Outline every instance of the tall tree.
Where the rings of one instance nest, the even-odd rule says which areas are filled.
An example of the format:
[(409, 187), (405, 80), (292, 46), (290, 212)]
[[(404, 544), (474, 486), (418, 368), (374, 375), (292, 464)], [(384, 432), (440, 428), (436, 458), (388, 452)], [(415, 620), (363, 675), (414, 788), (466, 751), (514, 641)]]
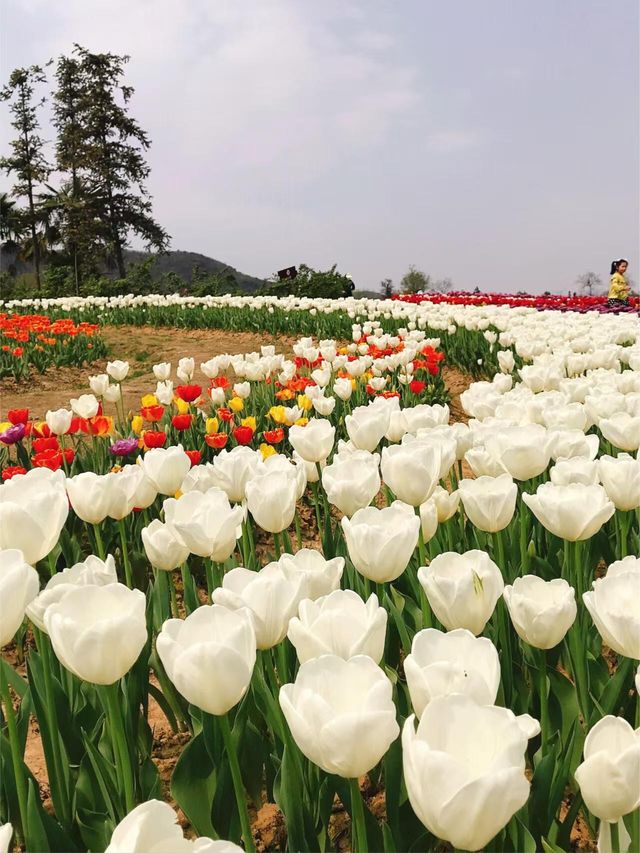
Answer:
[(96, 212), (96, 192), (81, 179), (83, 165), (87, 162), (88, 152), (87, 147), (88, 141), (82, 125), (82, 110), (87, 96), (79, 60), (75, 57), (61, 56), (58, 60), (55, 74), (57, 86), (53, 96), (53, 122), (57, 131), (56, 154), (56, 166), (59, 171), (69, 176), (58, 191), (48, 187), (48, 194), (42, 199), (58, 224), (62, 241), (72, 267), (76, 293), (79, 295), (83, 277), (98, 268), (102, 226)]
[(388, 278), (384, 278), (380, 283), (380, 291), (383, 298), (389, 298), (393, 295), (394, 291), (394, 285), (392, 279)]
[(165, 252), (169, 241), (168, 233), (153, 219), (151, 200), (145, 185), (150, 169), (143, 156), (150, 146), (149, 137), (129, 114), (128, 109), (134, 90), (123, 83), (124, 69), (129, 57), (109, 53), (94, 54), (76, 44), (73, 61), (78, 65), (72, 69), (74, 93), (78, 98), (73, 121), (78, 125), (77, 131), (67, 118), (69, 147), (73, 151), (77, 173), (82, 175), (86, 185), (96, 189), (101, 202), (100, 219), (108, 224), (107, 255), (115, 262), (120, 278), (126, 275), (123, 252), (130, 234), (136, 234), (150, 248)]
[(430, 275), (426, 274), (421, 270), (417, 269), (415, 265), (411, 265), (403, 277), (400, 283), (401, 292), (407, 294), (414, 294), (420, 291), (426, 291), (430, 289), (431, 283), (431, 279)]
[(602, 288), (602, 280), (598, 274), (591, 271), (589, 271), (579, 275), (576, 281), (582, 291), (590, 295), (598, 291)]
[(38, 185), (45, 181), (51, 170), (44, 153), (44, 142), (39, 135), (38, 109), (44, 104), (45, 98), (37, 99), (34, 92), (38, 85), (46, 82), (46, 77), (41, 67), (34, 65), (27, 68), (18, 68), (13, 71), (8, 83), (0, 91), (0, 100), (11, 102), (10, 110), (13, 117), (12, 126), (17, 132), (17, 137), (11, 143), (12, 155), (0, 159), (0, 167), (8, 173), (16, 173), (16, 182), (12, 190), (13, 197), (25, 197), (28, 203), (23, 215), (26, 229), (30, 235), (30, 243), (38, 290), (41, 285), (41, 247), (38, 234), (39, 212), (37, 208), (36, 195)]

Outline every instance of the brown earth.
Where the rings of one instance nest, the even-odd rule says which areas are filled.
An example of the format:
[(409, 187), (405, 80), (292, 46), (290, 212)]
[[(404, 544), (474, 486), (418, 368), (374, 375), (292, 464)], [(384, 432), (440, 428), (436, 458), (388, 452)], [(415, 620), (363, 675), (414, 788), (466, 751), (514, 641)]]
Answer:
[[(109, 357), (81, 367), (51, 368), (43, 374), (33, 374), (27, 382), (18, 383), (11, 379), (0, 380), (0, 420), (6, 411), (13, 408), (29, 407), (33, 418), (43, 418), (47, 410), (66, 406), (69, 399), (83, 393), (89, 393), (88, 376), (106, 372), (107, 361), (117, 359), (129, 361), (130, 366), (129, 375), (123, 387), (125, 409), (137, 408), (141, 396), (154, 390), (156, 383), (151, 367), (158, 362), (169, 361), (175, 370), (179, 358), (186, 356), (194, 357), (197, 372), (201, 363), (216, 355), (225, 353), (236, 354), (257, 351), (264, 345), (274, 345), (277, 351), (291, 357), (295, 337), (215, 330), (189, 330), (143, 327), (120, 327), (106, 326), (101, 329), (101, 334), (109, 348)], [(452, 420), (466, 422), (467, 418), (459, 403), (459, 396), (470, 384), (470, 378), (455, 368), (446, 366), (443, 375), (451, 397)]]
[(89, 393), (88, 376), (106, 372), (107, 361), (117, 359), (129, 361), (130, 373), (123, 387), (124, 408), (137, 407), (143, 394), (154, 392), (156, 381), (151, 368), (158, 362), (169, 361), (175, 370), (179, 358), (194, 357), (197, 373), (200, 364), (219, 354), (236, 354), (257, 351), (264, 345), (275, 345), (277, 351), (290, 356), (296, 338), (243, 332), (230, 332), (219, 330), (190, 330), (144, 327), (106, 327), (101, 328), (101, 334), (109, 348), (109, 357), (82, 367), (51, 368), (43, 374), (33, 374), (27, 382), (18, 383), (9, 379), (0, 380), (0, 415), (8, 409), (29, 406), (33, 418), (43, 417), (48, 409), (54, 410), (66, 405), (69, 399), (83, 393)]

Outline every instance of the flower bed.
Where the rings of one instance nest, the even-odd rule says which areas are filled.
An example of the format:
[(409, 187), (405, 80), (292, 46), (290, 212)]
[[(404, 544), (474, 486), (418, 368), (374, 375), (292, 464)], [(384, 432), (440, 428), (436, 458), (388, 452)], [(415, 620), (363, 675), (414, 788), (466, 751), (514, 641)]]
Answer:
[(84, 322), (75, 323), (71, 318), (52, 319), (47, 316), (35, 314), (28, 315), (0, 313), (0, 378), (11, 377), (20, 380), (27, 379), (32, 369), (42, 373), (52, 366), (80, 366), (102, 357), (107, 352), (99, 337), (97, 325)]

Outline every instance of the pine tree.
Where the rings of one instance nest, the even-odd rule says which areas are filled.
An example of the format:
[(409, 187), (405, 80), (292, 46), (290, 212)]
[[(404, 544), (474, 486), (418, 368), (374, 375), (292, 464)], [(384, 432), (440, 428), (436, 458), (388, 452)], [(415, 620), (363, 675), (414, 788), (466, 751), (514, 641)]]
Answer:
[(97, 271), (100, 262), (105, 234), (105, 228), (99, 217), (99, 192), (83, 178), (83, 169), (87, 164), (88, 152), (86, 135), (83, 128), (82, 113), (87, 95), (83, 82), (81, 64), (75, 57), (60, 56), (55, 73), (57, 87), (53, 95), (53, 123), (57, 130), (56, 157), (56, 169), (68, 176), (58, 191), (50, 188), (44, 202), (55, 217), (59, 228), (62, 242), (72, 268), (75, 290), (79, 294), (83, 278)]
[(128, 113), (128, 106), (134, 90), (123, 83), (124, 68), (129, 58), (109, 53), (94, 54), (76, 44), (74, 52), (78, 68), (68, 69), (74, 77), (73, 90), (78, 97), (77, 106), (72, 123), (68, 116), (65, 121), (68, 132), (61, 141), (65, 159), (73, 156), (77, 173), (96, 195), (99, 208), (98, 217), (106, 226), (106, 240), (107, 256), (114, 261), (121, 279), (126, 275), (123, 252), (131, 233), (138, 235), (149, 248), (165, 251), (170, 238), (165, 230), (153, 219), (151, 201), (145, 185), (150, 169), (143, 156), (150, 146), (149, 137)]
[(0, 159), (0, 168), (9, 173), (14, 172), (17, 180), (12, 190), (13, 197), (26, 197), (27, 207), (23, 214), (25, 229), (30, 234), (30, 242), (26, 249), (25, 254), (33, 258), (37, 287), (40, 291), (41, 283), (41, 243), (38, 229), (41, 219), (37, 203), (36, 191), (39, 184), (45, 181), (51, 170), (44, 153), (44, 142), (39, 135), (38, 110), (46, 99), (35, 100), (35, 90), (37, 85), (46, 82), (46, 77), (41, 67), (34, 65), (27, 68), (18, 68), (13, 71), (8, 83), (0, 92), (0, 100), (11, 102), (10, 111), (13, 117), (11, 124), (19, 134), (11, 143), (12, 155)]

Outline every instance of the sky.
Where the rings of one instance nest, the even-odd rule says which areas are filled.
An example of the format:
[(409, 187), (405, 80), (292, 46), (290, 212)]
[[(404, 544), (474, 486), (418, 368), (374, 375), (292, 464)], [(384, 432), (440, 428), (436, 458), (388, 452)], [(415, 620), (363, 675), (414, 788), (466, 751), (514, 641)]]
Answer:
[[(149, 186), (157, 219), (172, 235), (172, 248), (205, 253), (252, 275), (265, 277), (283, 267), (302, 262), (323, 270), (333, 264), (353, 276), (357, 289), (376, 289), (385, 277), (398, 283), (411, 263), (437, 278), (450, 277), (459, 289), (553, 291), (574, 289), (577, 275), (592, 269), (607, 281), (611, 259), (627, 256), (633, 280), (640, 282), (640, 2), (634, 0), (403, 0), (63, 0), (0, 0), (0, 72), (4, 81), (12, 69), (70, 52), (75, 41), (91, 50), (130, 54), (126, 80), (135, 88), (130, 110), (151, 137)], [(6, 105), (0, 105), (0, 152), (6, 152), (11, 130)], [(44, 108), (43, 136), (53, 137)]]

